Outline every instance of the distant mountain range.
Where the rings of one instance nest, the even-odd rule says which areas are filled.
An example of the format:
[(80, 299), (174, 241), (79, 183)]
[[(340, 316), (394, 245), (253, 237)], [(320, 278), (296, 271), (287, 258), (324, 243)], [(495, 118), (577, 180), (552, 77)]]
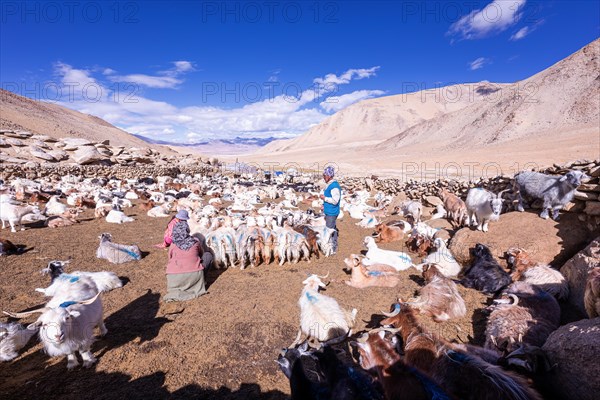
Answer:
[(230, 145), (234, 146), (241, 145), (261, 147), (277, 139), (273, 137), (263, 138), (258, 138), (254, 137), (248, 138), (236, 137), (233, 139), (220, 139), (191, 143), (184, 143), (161, 140), (153, 139), (141, 135), (133, 134), (132, 135), (149, 143), (153, 144), (166, 145), (180, 147), (193, 147), (204, 146), (213, 144), (226, 145)]

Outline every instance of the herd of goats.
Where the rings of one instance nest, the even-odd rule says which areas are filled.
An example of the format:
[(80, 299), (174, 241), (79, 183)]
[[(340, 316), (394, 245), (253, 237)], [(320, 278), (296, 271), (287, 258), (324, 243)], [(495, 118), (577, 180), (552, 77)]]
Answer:
[[(421, 202), (362, 190), (344, 192), (339, 218), (356, 218), (358, 226), (375, 231), (364, 239), (366, 255), (350, 254), (344, 261), (352, 275), (345, 283), (356, 288), (396, 286), (401, 280), (399, 272), (413, 267), (422, 273), (425, 283), (416, 299), (395, 302), (378, 327), (359, 336), (352, 334), (357, 311), (343, 309), (335, 299), (320, 292), (326, 277), (311, 274), (305, 281), (299, 300), (300, 328), (296, 340), (279, 354), (278, 363), (290, 382), (292, 399), (541, 399), (529, 378), (545, 372), (544, 354), (540, 348), (550, 334), (560, 326), (560, 301), (568, 296), (569, 286), (559, 271), (538, 262), (522, 248), (505, 249), (509, 270), (503, 268), (483, 243), (471, 248), (471, 264), (463, 267), (455, 259), (442, 232), (427, 221), (446, 217), (455, 227), (470, 226), (487, 233), (489, 221), (497, 221), (502, 211), (511, 206), (522, 212), (536, 198), (544, 203), (540, 217), (558, 219), (559, 210), (573, 198), (573, 192), (587, 177), (577, 170), (558, 177), (534, 172), (517, 173), (511, 201), (480, 187), (469, 190), (465, 201), (444, 189), (439, 194), (442, 202), (425, 222)], [(186, 209), (190, 215), (190, 234), (200, 239), (205, 250), (214, 254), (214, 268), (255, 266), (275, 261), (281, 264), (334, 254), (331, 239), (334, 230), (326, 227), (318, 188), (309, 174), (294, 177), (295, 183), (262, 180), (255, 176), (239, 178), (195, 176), (163, 177), (127, 180), (65, 176), (58, 182), (17, 178), (9, 182), (0, 182), (0, 219), (15, 232), (26, 223), (43, 221), (47, 227), (58, 228), (78, 223), (77, 217), (84, 208), (93, 208), (95, 216), (116, 224), (133, 222), (122, 210), (134, 205), (151, 217), (171, 217), (177, 210)], [(0, 361), (12, 360), (36, 333), (49, 357), (67, 356), (69, 370), (78, 365), (77, 351), (87, 368), (96, 362), (91, 350), (94, 327), (106, 335), (100, 293), (123, 286), (114, 272), (65, 272), (67, 261), (52, 261), (44, 271), (51, 277), (50, 287), (35, 289), (50, 298), (44, 307), (26, 312), (3, 312), (14, 319), (41, 313), (35, 322), (25, 326), (15, 322), (0, 322)], [(452, 343), (428, 331), (418, 321), (422, 314), (438, 323), (464, 317), (467, 310), (456, 284), (480, 291), (492, 297), (483, 347)], [(142, 256), (138, 246), (114, 243), (110, 233), (101, 234), (97, 255), (115, 264), (139, 260)], [(600, 315), (600, 267), (591, 271), (586, 288), (585, 303), (590, 319)], [(377, 243), (402, 242), (423, 261), (415, 265), (407, 252), (381, 249)], [(23, 247), (0, 238), (0, 255), (20, 253)], [(351, 338), (350, 354), (337, 346)], [(404, 218), (383, 222), (390, 213)], [(347, 363), (348, 355), (355, 355), (357, 363)]]

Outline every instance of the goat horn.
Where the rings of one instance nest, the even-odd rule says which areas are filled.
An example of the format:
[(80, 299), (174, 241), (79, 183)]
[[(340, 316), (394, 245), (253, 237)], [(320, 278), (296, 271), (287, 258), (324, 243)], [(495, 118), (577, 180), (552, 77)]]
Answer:
[(325, 276), (321, 276), (317, 275), (317, 277), (319, 277), (321, 279), (326, 279), (329, 275), (329, 271)]
[(41, 308), (25, 312), (14, 313), (12, 312), (3, 311), (4, 314), (9, 316), (13, 318), (23, 318), (32, 314), (39, 313), (43, 313), (49, 309), (48, 307), (43, 307)]
[(385, 327), (382, 327), (371, 330), (369, 333), (376, 333), (382, 331), (388, 332), (394, 334), (398, 333), (402, 329), (397, 328)]
[(500, 198), (502, 197), (503, 193), (507, 192), (511, 190), (509, 187), (508, 189), (506, 189), (501, 191), (497, 194), (497, 198), (501, 199)]
[(366, 332), (362, 334), (361, 337), (360, 337), (355, 340), (359, 343), (366, 343), (367, 340), (369, 336), (369, 332)]
[(509, 297), (513, 299), (514, 303), (511, 305), (518, 305), (519, 301), (518, 295), (517, 297), (515, 294), (508, 294)]
[(389, 318), (396, 316), (400, 313), (400, 304), (396, 303), (394, 306), (394, 310), (392, 313), (382, 312), (384, 311), (380, 312), (385, 316)]
[(100, 292), (93, 297), (89, 299), (77, 302), (79, 303), (77, 304), (87, 305), (91, 304), (99, 297), (100, 293)]

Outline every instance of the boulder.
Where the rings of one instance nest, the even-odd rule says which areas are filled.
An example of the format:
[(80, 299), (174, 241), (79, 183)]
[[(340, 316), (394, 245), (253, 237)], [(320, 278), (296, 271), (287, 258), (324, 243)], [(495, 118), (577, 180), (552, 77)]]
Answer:
[(32, 136), (33, 136), (33, 134), (29, 132), (23, 131), (13, 132), (15, 131), (9, 131), (4, 133), (4, 135), (8, 137), (20, 139), (26, 139)]
[(72, 157), (76, 163), (80, 165), (84, 165), (108, 159), (109, 158), (99, 153), (97, 149), (93, 146), (81, 146), (72, 156)]
[(38, 140), (49, 143), (53, 143), (58, 142), (58, 140), (52, 137), (45, 135), (34, 135), (30, 138), (37, 140)]
[(47, 151), (47, 153), (53, 156), (57, 161), (61, 161), (65, 160), (69, 158), (69, 156), (65, 151), (58, 149), (60, 150), (53, 150)]
[(29, 161), (24, 164), (24, 165), (26, 168), (35, 169), (40, 168), (40, 163), (33, 161)]
[(60, 140), (68, 146), (74, 147), (87, 146), (93, 146), (93, 143), (89, 140), (82, 138), (61, 138)]
[(30, 154), (35, 157), (38, 158), (48, 161), (56, 161), (55, 157), (50, 154), (46, 153), (42, 148), (35, 146), (30, 146), (29, 149)]
[(8, 144), (12, 146), (20, 146), (18, 147), (26, 146), (26, 145), (22, 140), (9, 137), (10, 138), (5, 139)]
[[(536, 261), (548, 264), (558, 268), (585, 246), (589, 241), (587, 228), (578, 219), (576, 213), (562, 213), (560, 222), (540, 218), (536, 213), (528, 212), (511, 212), (501, 215), (499, 221), (489, 222), (489, 231), (485, 233), (477, 230), (473, 227), (466, 227), (459, 230), (452, 239), (449, 247), (458, 262), (464, 265), (469, 263), (470, 259), (469, 250), (479, 243), (489, 246), (495, 258), (500, 258), (509, 247), (520, 247), (530, 252)], [(503, 260), (498, 260), (502, 265), (506, 265)]]
[(6, 147), (10, 145), (6, 142), (6, 140), (2, 138), (0, 138), (0, 139), (0, 147)]
[(584, 249), (578, 253), (565, 263), (560, 270), (567, 280), (569, 284), (570, 291), (568, 300), (569, 304), (573, 305), (582, 315), (586, 315), (583, 299), (585, 290), (586, 282), (589, 270), (595, 267), (600, 267), (600, 237), (598, 237)]
[(600, 202), (596, 201), (588, 201), (585, 203), (586, 205), (584, 212), (589, 215), (600, 216)]
[(9, 156), (5, 154), (0, 154), (0, 161), (2, 161), (4, 163), (23, 164), (24, 164), (28, 161), (26, 160)]
[(589, 400), (597, 399), (600, 392), (600, 345), (600, 318), (582, 320), (565, 325), (553, 332), (542, 347), (549, 359), (552, 369), (545, 377), (544, 381), (548, 386), (548, 393), (553, 393), (556, 398), (566, 399)]
[(428, 203), (430, 206), (435, 207), (438, 205), (443, 205), (443, 202), (439, 197), (435, 196), (426, 196), (424, 199), (426, 203)]
[(48, 144), (43, 141), (39, 140), (34, 140), (33, 145), (43, 149), (46, 150), (52, 149), (51, 148)]
[(581, 192), (576, 190), (574, 193), (574, 197), (576, 200), (589, 201), (598, 200), (598, 194), (591, 192)]

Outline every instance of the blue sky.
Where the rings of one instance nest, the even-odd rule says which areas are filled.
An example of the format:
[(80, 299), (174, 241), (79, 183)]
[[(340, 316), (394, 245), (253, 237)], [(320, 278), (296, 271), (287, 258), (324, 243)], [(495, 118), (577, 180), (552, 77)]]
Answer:
[(3, 88), (37, 99), (51, 101), (102, 118), (130, 132), (164, 140), (190, 142), (211, 138), (256, 137), (290, 137), (300, 134), (332, 114), (361, 99), (401, 93), (448, 84), (479, 81), (514, 82), (542, 71), (600, 36), (600, 1), (531, 1), (527, 0), (465, 1), (270, 1), (141, 1), (137, 2), (95, 1), (1, 1), (0, 6), (0, 80)]

